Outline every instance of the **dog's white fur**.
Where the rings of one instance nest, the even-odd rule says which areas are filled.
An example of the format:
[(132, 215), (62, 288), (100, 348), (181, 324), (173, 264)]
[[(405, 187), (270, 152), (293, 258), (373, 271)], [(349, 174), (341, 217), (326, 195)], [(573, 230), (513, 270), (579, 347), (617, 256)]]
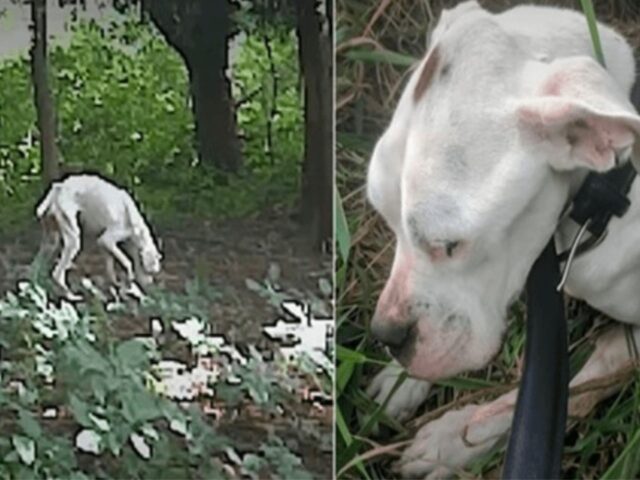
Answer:
[[(114, 259), (123, 267), (130, 282), (136, 279), (145, 286), (152, 281), (151, 275), (159, 272), (161, 267), (160, 262), (162, 258), (150, 229), (131, 196), (128, 192), (95, 175), (73, 175), (60, 182), (53, 183), (49, 191), (36, 210), (36, 216), (43, 221), (44, 231), (42, 250), (56, 250), (62, 238), (62, 249), (61, 254), (52, 274), (54, 280), (71, 299), (80, 298), (71, 292), (66, 282), (66, 274), (81, 248), (81, 229), (90, 234), (97, 235), (97, 243), (107, 254), (107, 271), (111, 282), (117, 282)], [(133, 260), (120, 248), (121, 243)]]
[[(444, 12), (431, 38), (431, 49), (410, 78), (390, 124), (376, 146), (369, 168), (368, 196), (397, 237), (395, 260), (372, 321), (372, 331), (393, 346), (394, 357), (414, 376), (430, 381), (486, 366), (502, 345), (507, 308), (521, 290), (532, 264), (554, 232), (559, 249), (566, 249), (577, 227), (569, 219), (557, 225), (558, 218), (588, 170), (604, 171), (614, 167), (616, 155), (628, 158), (640, 128), (640, 118), (628, 99), (634, 79), (634, 63), (631, 49), (623, 37), (604, 25), (598, 25), (607, 66), (606, 71), (594, 60), (591, 41), (584, 16), (574, 11), (549, 7), (521, 6), (493, 15), (471, 0)], [(631, 208), (622, 219), (611, 219), (608, 236), (596, 249), (575, 260), (565, 290), (618, 321), (640, 325), (640, 251), (636, 246), (640, 240), (640, 181), (635, 181), (630, 192)], [(403, 458), (403, 473), (409, 476), (442, 475), (452, 467), (460, 467), (494, 443), (509, 426), (514, 397), (512, 393), (485, 407), (470, 406), (425, 426)], [(624, 365), (630, 359), (624, 350), (603, 366), (604, 353), (589, 362), (573, 383), (596, 378)], [(397, 390), (391, 413), (415, 410), (417, 396), (426, 397), (427, 383), (414, 382)], [(392, 365), (372, 385), (369, 391), (381, 401), (395, 378)], [(416, 95), (416, 88), (429, 63), (438, 63), (423, 95)], [(457, 438), (473, 426), (484, 441), (481, 449)], [(621, 329), (616, 329), (599, 348), (605, 353), (622, 341)]]

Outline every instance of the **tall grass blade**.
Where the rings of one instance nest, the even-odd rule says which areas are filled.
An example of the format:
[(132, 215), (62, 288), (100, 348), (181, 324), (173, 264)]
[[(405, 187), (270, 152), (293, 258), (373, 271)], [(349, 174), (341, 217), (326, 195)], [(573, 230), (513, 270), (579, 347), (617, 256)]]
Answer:
[(598, 31), (594, 8), (591, 0), (581, 0), (581, 6), (586, 18), (591, 37), (596, 58), (605, 69), (606, 65)]
[(337, 250), (343, 262), (346, 263), (348, 259), (351, 245), (351, 237), (342, 202), (339, 192), (336, 189), (335, 198), (335, 231), (337, 247)]

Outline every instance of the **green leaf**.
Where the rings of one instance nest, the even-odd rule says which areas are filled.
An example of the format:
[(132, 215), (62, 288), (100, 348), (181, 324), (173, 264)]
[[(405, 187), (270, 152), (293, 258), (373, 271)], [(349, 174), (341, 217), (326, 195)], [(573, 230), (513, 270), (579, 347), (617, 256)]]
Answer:
[[(336, 408), (336, 424), (337, 432), (339, 433), (347, 447), (351, 446), (354, 440), (344, 419), (340, 408)], [(355, 465), (360, 472), (364, 477), (368, 479), (370, 478), (362, 462), (360, 461), (355, 464)]]
[[(640, 430), (637, 430), (622, 452), (601, 478), (604, 480), (611, 480), (623, 478), (637, 478), (640, 471)], [(632, 464), (634, 468), (628, 468)]]
[(373, 50), (355, 49), (353, 50), (349, 50), (345, 55), (347, 59), (377, 64), (381, 63), (385, 63), (402, 67), (411, 67), (418, 59), (410, 56), (386, 50)]
[(348, 259), (351, 246), (351, 237), (340, 195), (336, 189), (335, 208), (335, 232), (337, 248), (343, 262), (346, 263)]
[(123, 364), (131, 368), (140, 368), (148, 364), (147, 348), (143, 342), (137, 339), (132, 339), (121, 343), (116, 348), (116, 356)]
[(94, 426), (89, 416), (90, 411), (90, 407), (87, 403), (76, 396), (70, 393), (69, 398), (69, 407), (76, 420), (80, 425), (84, 427), (91, 428)]
[(581, 6), (586, 18), (593, 45), (595, 58), (600, 62), (602, 66), (606, 68), (605, 61), (597, 26), (597, 21), (593, 5), (591, 0), (581, 0)]
[(341, 345), (336, 345), (336, 353), (338, 361), (349, 361), (355, 363), (365, 363), (369, 360), (367, 356), (357, 351), (348, 348)]
[(158, 398), (157, 398), (147, 391), (141, 390), (140, 391), (126, 392), (121, 397), (122, 400), (123, 414), (128, 421), (133, 424), (140, 422), (150, 421), (163, 416), (163, 411), (160, 407)]
[(21, 462), (27, 465), (32, 465), (35, 459), (36, 451), (35, 442), (31, 439), (26, 437), (17, 435), (12, 435), (12, 442)]
[(33, 439), (37, 439), (41, 436), (42, 432), (41, 428), (39, 424), (36, 420), (33, 414), (29, 411), (21, 408), (18, 412), (18, 422), (24, 433), (29, 437)]

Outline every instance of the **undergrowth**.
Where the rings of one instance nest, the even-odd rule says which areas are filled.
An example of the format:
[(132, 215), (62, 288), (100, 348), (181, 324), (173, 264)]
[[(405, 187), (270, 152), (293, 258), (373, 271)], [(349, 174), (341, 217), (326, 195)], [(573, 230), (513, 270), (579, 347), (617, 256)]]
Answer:
[(188, 282), (183, 293), (154, 290), (140, 302), (117, 297), (109, 299), (85, 278), (82, 283), (85, 301), (74, 305), (50, 295), (36, 268), (31, 279), (19, 282), (16, 291), (8, 291), (0, 301), (0, 410), (4, 411), (0, 441), (0, 478), (242, 478), (312, 478), (295, 448), (276, 429), (258, 436), (250, 431), (250, 446), (237, 440), (243, 436), (244, 422), (302, 423), (314, 408), (301, 392), (317, 390), (324, 398), (331, 398), (331, 367), (325, 360), (322, 372), (302, 354), (297, 359), (268, 354), (246, 345), (242, 352), (219, 336), (207, 335), (213, 322), (204, 314), (219, 295), (213, 288), (196, 281)]

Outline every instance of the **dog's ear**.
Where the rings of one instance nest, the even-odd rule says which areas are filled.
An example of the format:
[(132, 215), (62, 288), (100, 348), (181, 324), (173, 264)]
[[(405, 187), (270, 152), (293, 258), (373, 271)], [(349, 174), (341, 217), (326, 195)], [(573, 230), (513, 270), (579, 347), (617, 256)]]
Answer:
[(562, 170), (584, 167), (599, 171), (608, 170), (615, 165), (616, 155), (629, 155), (640, 129), (640, 118), (623, 91), (603, 67), (589, 57), (571, 57), (540, 65), (537, 70), (527, 69), (533, 76), (533, 94), (528, 98), (518, 101), (517, 110), (519, 125), (545, 141), (552, 142), (561, 148), (550, 161), (554, 168)]

